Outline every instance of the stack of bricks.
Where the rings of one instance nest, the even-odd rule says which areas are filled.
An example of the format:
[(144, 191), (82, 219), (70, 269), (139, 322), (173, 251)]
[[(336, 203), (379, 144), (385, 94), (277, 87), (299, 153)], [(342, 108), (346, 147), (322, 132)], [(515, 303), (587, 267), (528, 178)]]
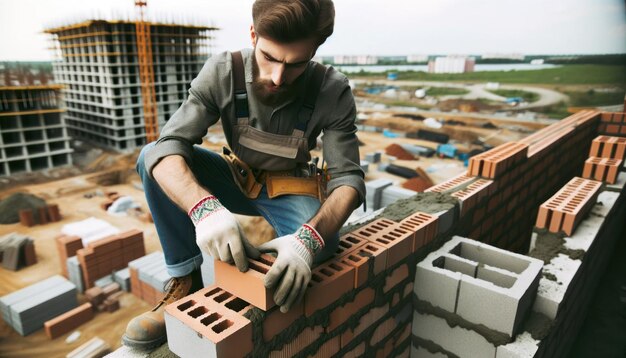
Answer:
[(468, 172), (460, 176), (428, 189), (427, 192), (436, 192), (449, 194), (461, 201), (461, 215), (457, 234), (515, 252), (527, 252), (536, 217), (528, 213), (536, 213), (536, 208), (573, 177), (581, 172), (583, 163), (587, 157), (591, 141), (596, 135), (601, 113), (597, 111), (581, 111), (516, 142), (506, 143), (491, 150), (470, 158)]
[(599, 125), (599, 133), (604, 135), (615, 136), (626, 136), (626, 113), (603, 112), (601, 118), (601, 122)]
[(113, 202), (121, 197), (119, 193), (115, 192), (107, 192), (103, 195), (107, 198), (100, 203), (100, 207), (101, 209), (106, 211), (113, 203)]
[(536, 224), (536, 228), (545, 229), (554, 233), (564, 232), (568, 235), (572, 235), (577, 225), (588, 213), (596, 202), (601, 186), (600, 182), (575, 177), (569, 182), (551, 198), (540, 206)]
[[(436, 354), (464, 357), (495, 357), (506, 356), (505, 352), (497, 352), (505, 345), (514, 341), (530, 311), (537, 292), (543, 261), (531, 258), (457, 236), (453, 238), (436, 251), (428, 255), (426, 259), (417, 264), (414, 286), (415, 300), (412, 330), (414, 344), (412, 356), (428, 356)], [(452, 326), (447, 322), (456, 322)]]
[(46, 334), (51, 340), (67, 333), (93, 318), (93, 309), (91, 303), (86, 303), (76, 308), (45, 322), (44, 326)]
[(215, 285), (166, 306), (166, 326), (168, 334), (168, 344), (173, 353), (183, 357), (192, 356), (199, 351), (210, 352), (215, 356), (273, 356), (280, 357), (303, 356), (358, 356), (370, 352), (383, 356), (408, 357), (410, 353), (413, 282), (417, 257), (433, 247), (437, 238), (441, 236), (438, 216), (417, 212), (397, 222), (384, 218), (380, 218), (340, 238), (339, 247), (334, 257), (312, 269), (311, 280), (303, 299), (286, 313), (281, 313), (273, 300), (273, 291), (265, 288), (263, 282), (274, 261), (272, 256), (264, 255), (258, 260), (249, 259), (249, 270), (243, 274), (232, 265), (218, 261), (214, 262)]
[(112, 283), (102, 288), (97, 286), (95, 286), (85, 291), (85, 296), (92, 306), (95, 307), (98, 312), (103, 312), (105, 311), (110, 313), (119, 309), (120, 305), (119, 301), (120, 297), (123, 293), (118, 283)]
[(586, 161), (584, 167), (582, 177), (597, 180), (611, 184), (615, 184), (618, 178), (619, 172), (624, 160), (626, 149), (626, 138), (606, 136), (601, 135), (594, 139), (591, 146), (589, 157)]
[(45, 206), (35, 209), (23, 209), (18, 212), (21, 224), (28, 227), (31, 227), (38, 224), (43, 225), (53, 222), (57, 222), (61, 220), (61, 216), (59, 208), (57, 204), (53, 204)]
[(131, 292), (137, 297), (145, 301), (151, 305), (157, 304), (164, 296), (165, 286), (170, 278), (166, 268), (164, 256), (162, 252), (155, 252), (135, 260), (129, 263), (130, 279)]
[(67, 259), (76, 255), (77, 251), (83, 248), (83, 244), (81, 238), (77, 236), (60, 235), (55, 239), (60, 262), (61, 271), (64, 276), (69, 278), (69, 274), (67, 266)]
[(0, 237), (0, 262), (4, 268), (15, 271), (16, 270), (33, 265), (37, 262), (34, 241), (32, 238), (16, 233), (11, 233)]
[(143, 233), (138, 230), (131, 230), (126, 232), (104, 238), (90, 243), (85, 248), (77, 250), (76, 255), (80, 264), (86, 289), (93, 287), (96, 280), (103, 277), (111, 274), (115, 271), (120, 270), (126, 267), (130, 261), (145, 255), (145, 249), (143, 239)]

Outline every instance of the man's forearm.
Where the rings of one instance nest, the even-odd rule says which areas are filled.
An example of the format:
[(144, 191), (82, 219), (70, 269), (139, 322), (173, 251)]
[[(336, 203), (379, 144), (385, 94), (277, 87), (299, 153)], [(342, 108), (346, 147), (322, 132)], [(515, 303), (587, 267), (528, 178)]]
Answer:
[(178, 155), (173, 155), (163, 158), (154, 168), (152, 174), (155, 179), (161, 188), (170, 199), (182, 209), (187, 212), (201, 199), (211, 194), (208, 190), (200, 185), (182, 156)]
[(315, 228), (322, 237), (325, 238), (335, 234), (341, 227), (349, 217), (354, 210), (358, 201), (358, 194), (356, 190), (349, 186), (342, 186), (335, 189), (320, 208), (318, 213), (307, 223)]

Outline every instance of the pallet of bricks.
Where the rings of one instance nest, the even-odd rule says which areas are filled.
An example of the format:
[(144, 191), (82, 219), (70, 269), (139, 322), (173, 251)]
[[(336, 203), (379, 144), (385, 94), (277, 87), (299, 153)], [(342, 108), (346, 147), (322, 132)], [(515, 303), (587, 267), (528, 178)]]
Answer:
[(145, 301), (151, 305), (155, 305), (163, 298), (167, 282), (171, 279), (167, 271), (164, 256), (162, 252), (155, 252), (135, 260), (129, 263), (130, 279), (131, 292), (137, 297)]
[(84, 248), (82, 240), (78, 237), (62, 235), (56, 238), (57, 248), (63, 275), (74, 280), (78, 279), (82, 281), (81, 291), (94, 287), (96, 280), (113, 274), (117, 271), (124, 270), (130, 262), (145, 255), (145, 249), (142, 231), (137, 230), (132, 230), (90, 242)]
[(258, 260), (250, 260), (248, 272), (240, 273), (236, 267), (215, 260), (215, 284), (167, 306), (165, 315), (169, 349), (180, 357), (193, 357), (199, 350), (216, 357), (247, 356), (261, 357), (266, 356), (286, 357), (299, 356), (359, 356), (371, 351), (384, 356), (408, 357), (410, 350), (413, 280), (418, 252), (432, 246), (446, 226), (438, 224), (440, 216), (417, 212), (398, 222), (380, 218), (340, 238), (339, 248), (334, 257), (314, 268), (311, 281), (302, 301), (283, 314), (273, 301), (273, 292), (264, 287), (264, 278), (274, 261), (273, 257), (265, 254)]
[(62, 219), (59, 208), (58, 204), (53, 204), (33, 209), (23, 209), (18, 212), (20, 223), (25, 226), (30, 227), (34, 226), (38, 224), (43, 225), (53, 222), (57, 222)]

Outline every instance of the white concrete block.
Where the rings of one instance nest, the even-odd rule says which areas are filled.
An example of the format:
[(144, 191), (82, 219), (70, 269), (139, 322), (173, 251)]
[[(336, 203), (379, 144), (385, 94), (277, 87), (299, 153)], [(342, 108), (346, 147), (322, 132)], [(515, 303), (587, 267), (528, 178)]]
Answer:
[(532, 310), (543, 314), (551, 319), (555, 319), (557, 314), (559, 305), (563, 300), (568, 287), (582, 263), (580, 260), (574, 260), (563, 254), (559, 254), (543, 267), (543, 272), (551, 274), (556, 277), (556, 281), (549, 280), (544, 277), (540, 279), (536, 298)]
[(424, 260), (417, 264), (414, 285), (414, 292), (420, 300), (426, 301), (449, 312), (455, 312), (459, 285), (462, 274), (460, 272), (456, 272), (443, 268), (445, 264), (445, 259), (441, 257), (441, 251), (435, 251), (427, 256)]
[(189, 326), (174, 317), (166, 311), (164, 313), (165, 316), (166, 330), (170, 351), (182, 358), (196, 358), (200, 352), (203, 357), (217, 357), (217, 348), (214, 342), (212, 342)]
[(626, 184), (626, 172), (620, 172), (618, 175), (617, 179), (615, 184), (608, 184), (606, 185), (606, 189), (612, 191), (619, 192), (623, 189)]
[(496, 350), (496, 358), (529, 358), (534, 357), (538, 349), (539, 341), (532, 338), (531, 334), (527, 332), (523, 332), (516, 337), (515, 341), (505, 345), (498, 346)]
[(202, 251), (203, 262), (201, 265), (201, 270), (204, 287), (207, 287), (215, 283), (214, 260), (213, 258), (203, 252)]
[(495, 357), (496, 347), (477, 332), (459, 327), (450, 327), (444, 319), (437, 316), (415, 312), (413, 317), (412, 332), (414, 336), (431, 341), (438, 345), (448, 352), (453, 353), (460, 357)]

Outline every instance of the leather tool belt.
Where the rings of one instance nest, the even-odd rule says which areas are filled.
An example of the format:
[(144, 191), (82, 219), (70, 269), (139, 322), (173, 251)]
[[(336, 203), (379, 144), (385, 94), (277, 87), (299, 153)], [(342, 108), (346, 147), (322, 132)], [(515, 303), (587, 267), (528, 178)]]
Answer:
[(264, 185), (266, 185), (268, 196), (271, 199), (284, 195), (304, 195), (318, 198), (322, 204), (327, 197), (326, 192), (327, 177), (323, 171), (316, 168), (315, 172), (305, 176), (295, 176), (293, 171), (255, 171), (228, 149), (224, 146), (222, 156), (227, 162), (237, 185), (244, 195), (250, 199), (256, 199)]

